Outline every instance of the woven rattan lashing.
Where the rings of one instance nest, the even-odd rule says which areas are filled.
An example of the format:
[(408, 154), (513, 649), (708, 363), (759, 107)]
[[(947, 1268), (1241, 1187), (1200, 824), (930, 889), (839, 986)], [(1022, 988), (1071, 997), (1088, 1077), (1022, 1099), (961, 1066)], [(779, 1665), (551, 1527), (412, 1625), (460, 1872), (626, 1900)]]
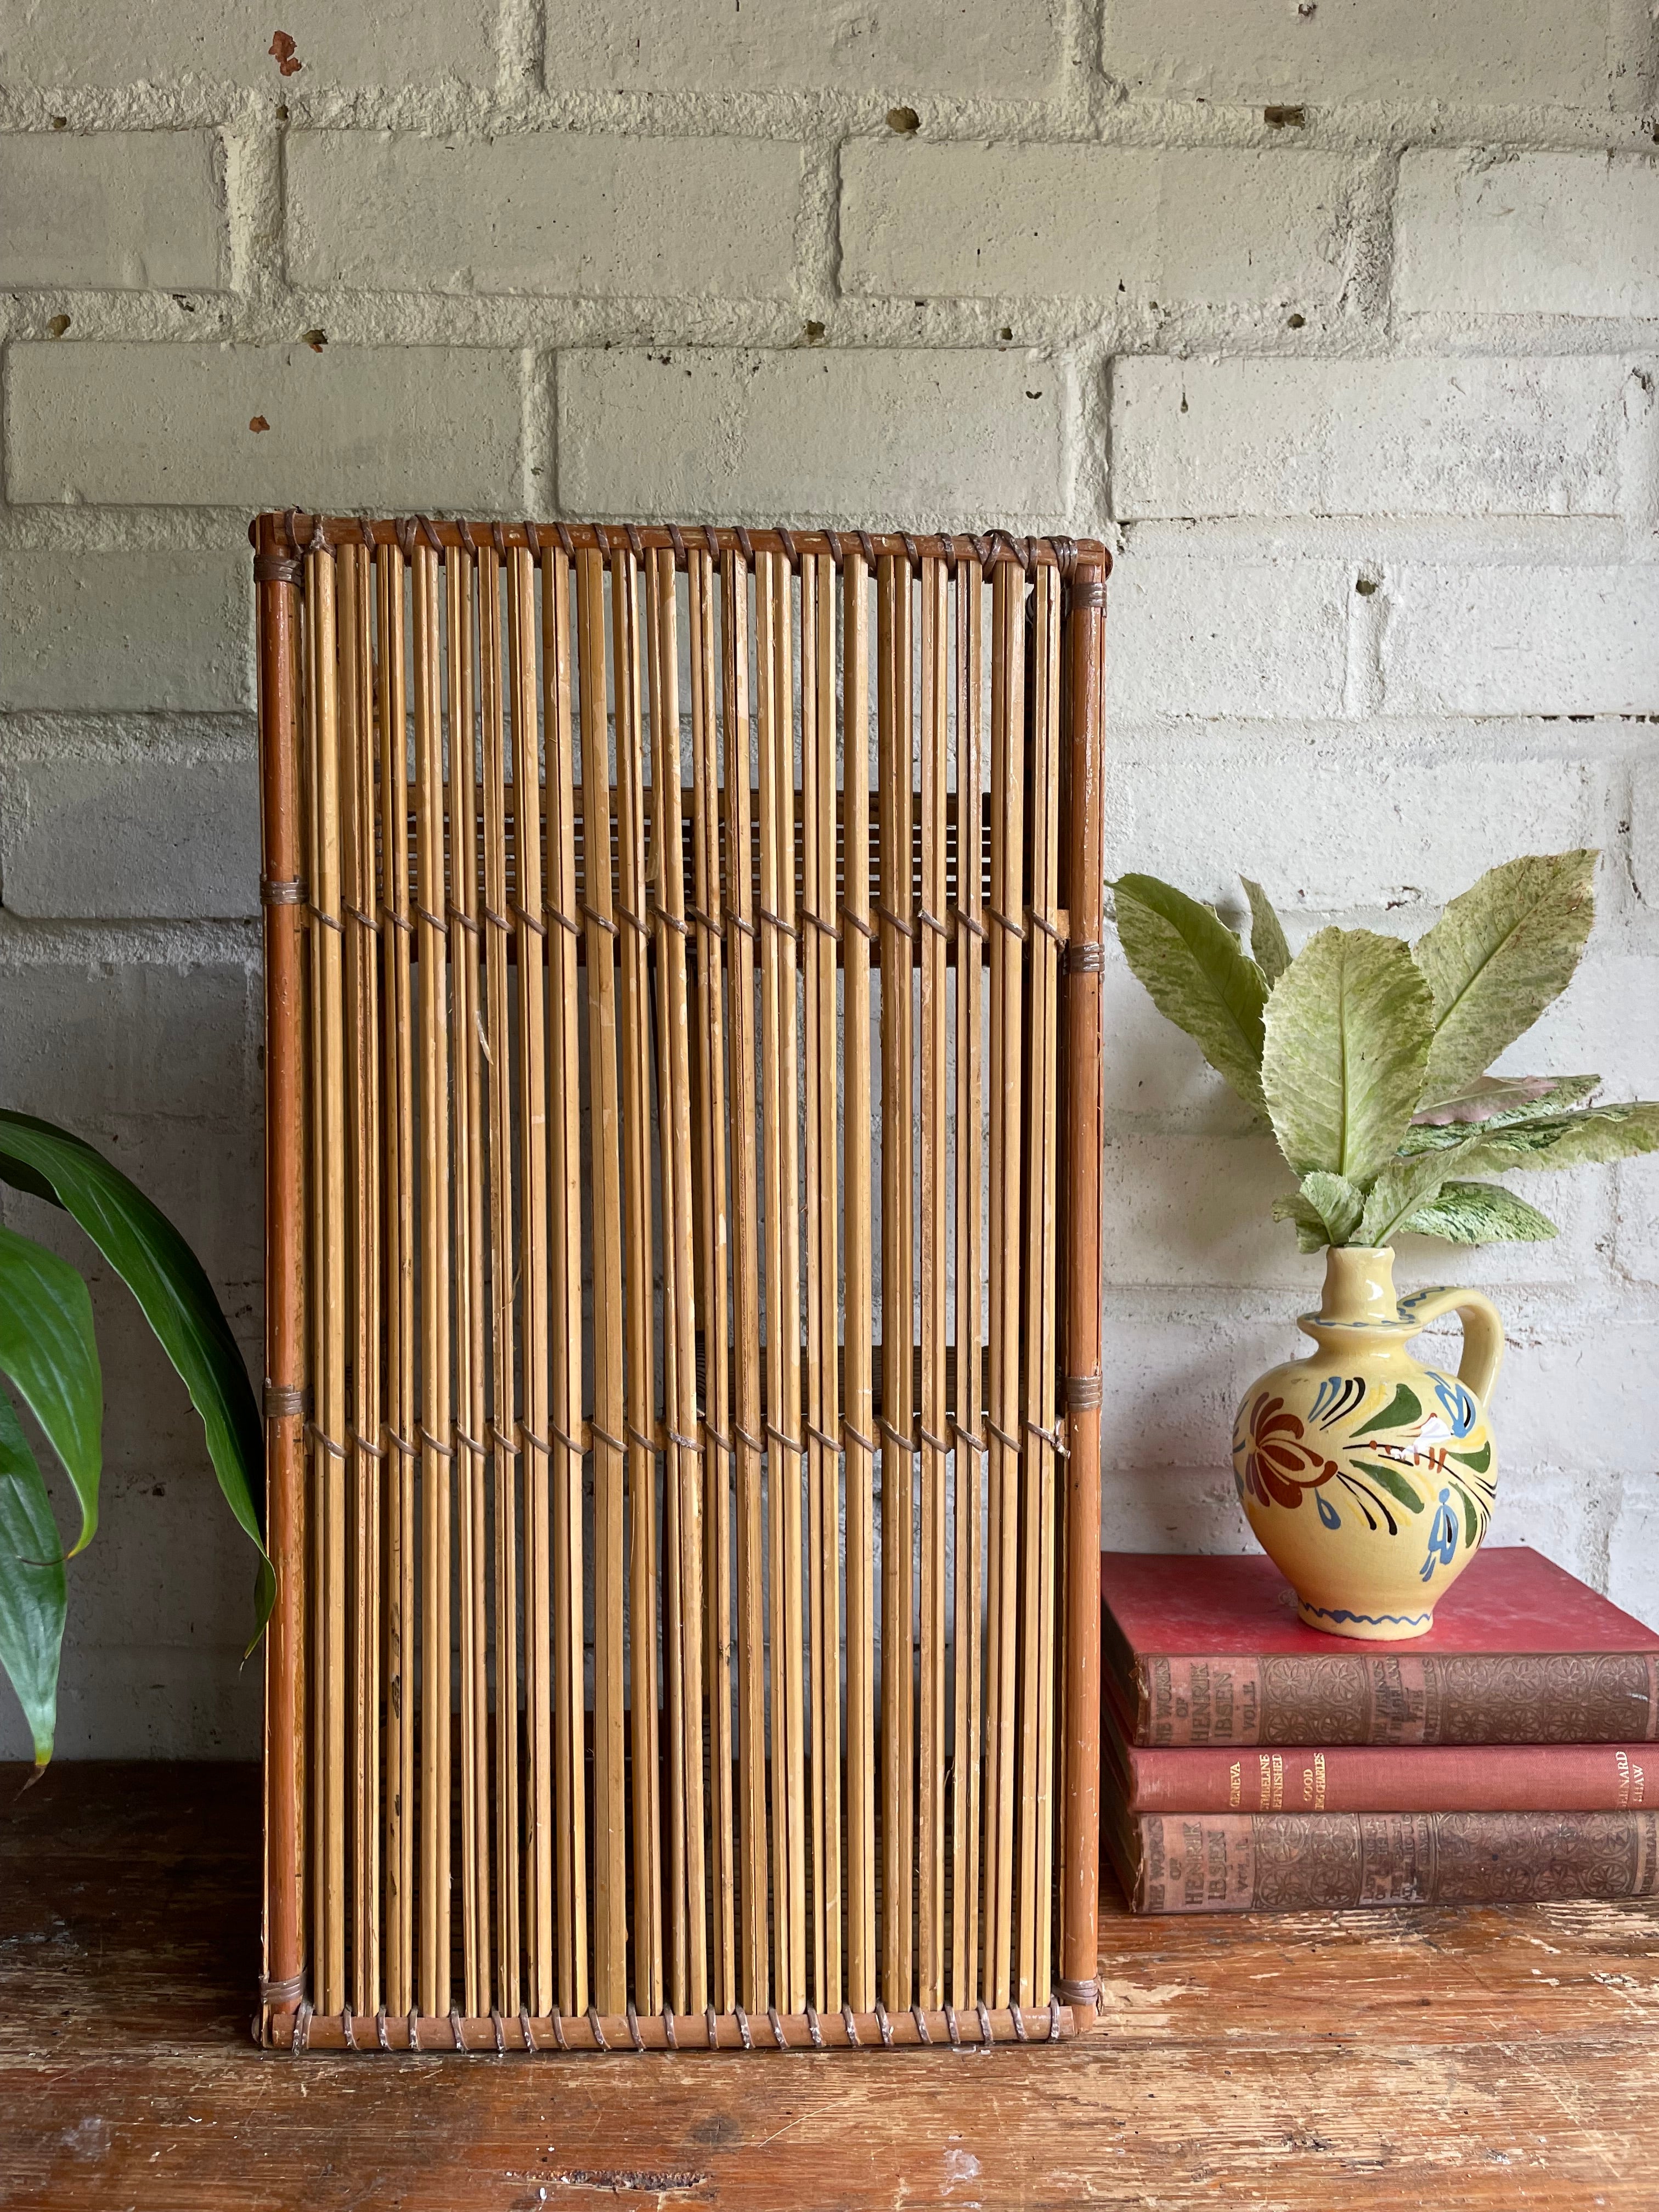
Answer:
[(256, 524), (264, 881), (267, 999), (269, 1516), (280, 1583), (268, 1660), (264, 2039), (284, 2048), (439, 2051), (847, 2050), (1050, 2041), (1092, 2015), (1097, 1839), (1101, 723), (1105, 550), (1064, 540), (650, 526), (346, 522), (287, 514)]

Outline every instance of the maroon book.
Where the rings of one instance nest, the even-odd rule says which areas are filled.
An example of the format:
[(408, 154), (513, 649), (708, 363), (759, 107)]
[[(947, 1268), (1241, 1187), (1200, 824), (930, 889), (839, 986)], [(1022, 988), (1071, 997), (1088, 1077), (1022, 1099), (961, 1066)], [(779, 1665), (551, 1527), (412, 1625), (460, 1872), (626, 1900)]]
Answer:
[(1659, 1813), (1418, 1812), (1308, 1814), (1133, 1814), (1109, 1805), (1103, 1837), (1133, 1911), (1143, 1913), (1231, 1911), (1299, 1911), (1364, 1906), (1651, 1898), (1659, 1893)]
[(1659, 1736), (1659, 1636), (1534, 1550), (1518, 1547), (1482, 1549), (1437, 1607), (1432, 1631), (1407, 1643), (1383, 1644), (1345, 1640), (1303, 1626), (1280, 1573), (1265, 1556), (1102, 1554), (1106, 1691), (1115, 1698), (1126, 1739), (1138, 1747), (1371, 1745), (1642, 1744)]
[(1659, 1806), (1659, 1746), (1646, 1744), (1331, 1745), (1275, 1747), (1211, 1745), (1188, 1748), (1138, 1747), (1127, 1742), (1114, 1698), (1102, 1700), (1107, 1788), (1133, 1814), (1404, 1812), (1612, 1812)]

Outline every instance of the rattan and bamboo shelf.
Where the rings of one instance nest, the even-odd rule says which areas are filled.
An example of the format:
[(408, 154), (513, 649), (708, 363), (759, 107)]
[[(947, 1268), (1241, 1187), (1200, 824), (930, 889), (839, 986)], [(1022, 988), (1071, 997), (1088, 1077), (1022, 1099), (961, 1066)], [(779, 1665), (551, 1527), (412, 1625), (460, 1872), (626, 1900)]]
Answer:
[(1064, 2038), (1093, 2015), (1097, 1866), (1101, 689), (1106, 551), (1095, 543), (657, 527), (371, 523), (272, 514), (257, 524), (267, 1010), (269, 1522), (281, 1580), (267, 1668), (264, 2037), (319, 2049), (807, 2048)]

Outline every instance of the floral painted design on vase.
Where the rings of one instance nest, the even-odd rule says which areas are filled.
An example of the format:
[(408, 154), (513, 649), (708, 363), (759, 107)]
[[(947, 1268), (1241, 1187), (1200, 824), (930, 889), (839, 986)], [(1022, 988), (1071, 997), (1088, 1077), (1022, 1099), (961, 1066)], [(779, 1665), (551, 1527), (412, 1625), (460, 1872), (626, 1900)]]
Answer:
[[(1485, 1536), (1495, 1498), (1497, 1463), (1486, 1410), (1504, 1347), (1498, 1311), (1478, 1291), (1434, 1286), (1395, 1301), (1392, 1249), (1350, 1246), (1330, 1249), (1322, 1309), (1297, 1321), (1317, 1349), (1261, 1376), (1245, 1395), (1233, 1425), (1233, 1469), (1239, 1498), (1258, 1541), (1293, 1585), (1303, 1621), (1331, 1633), (1373, 1640), (1401, 1640), (1427, 1632), (1437, 1601), (1458, 1577)], [(1412, 1357), (1410, 1341), (1433, 1320), (1455, 1310), (1464, 1322), (1464, 1353), (1458, 1374), (1450, 1376)]]

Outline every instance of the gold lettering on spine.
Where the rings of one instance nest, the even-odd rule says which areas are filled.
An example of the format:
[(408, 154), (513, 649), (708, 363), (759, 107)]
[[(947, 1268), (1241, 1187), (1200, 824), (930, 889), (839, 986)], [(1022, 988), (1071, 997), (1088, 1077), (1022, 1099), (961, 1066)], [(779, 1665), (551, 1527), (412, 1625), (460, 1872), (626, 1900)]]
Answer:
[(1229, 1765), (1229, 1805), (1231, 1809), (1238, 1809), (1242, 1802), (1242, 1767), (1240, 1760), (1234, 1760)]

